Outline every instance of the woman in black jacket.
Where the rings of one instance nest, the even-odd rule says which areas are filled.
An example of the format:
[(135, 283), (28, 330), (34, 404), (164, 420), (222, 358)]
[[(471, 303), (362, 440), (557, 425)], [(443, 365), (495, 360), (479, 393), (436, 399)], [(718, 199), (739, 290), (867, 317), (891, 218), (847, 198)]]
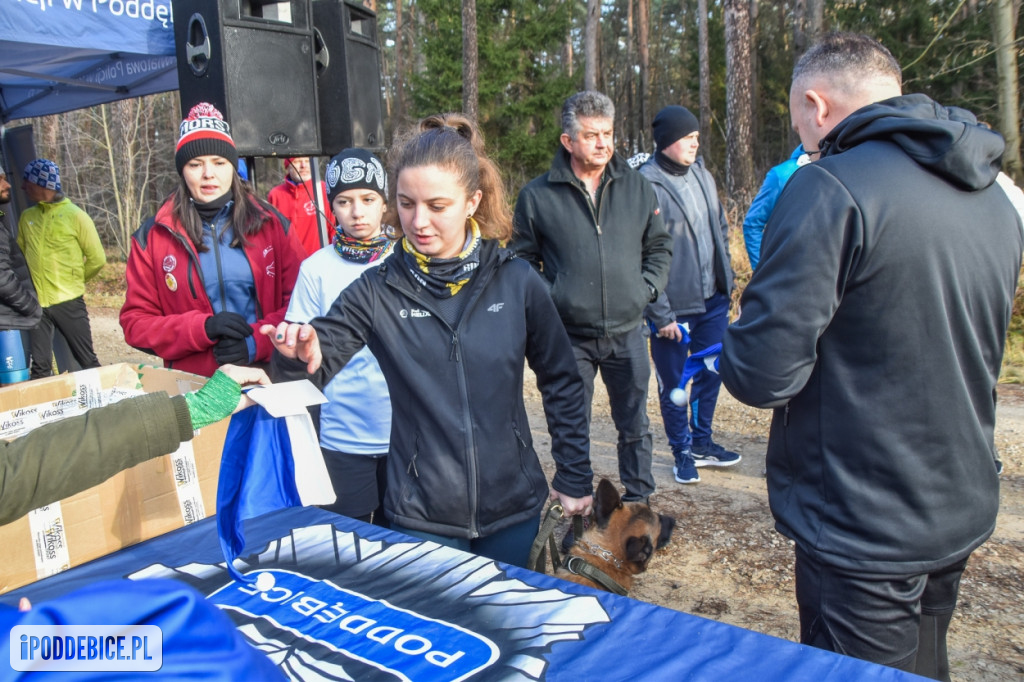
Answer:
[(328, 380), (365, 344), (376, 356), (389, 385), (393, 412), (385, 514), (396, 530), (509, 563), (524, 565), (549, 491), (535, 451), (523, 400), (524, 358), (530, 363), (542, 393), (556, 468), (550, 497), (559, 499), (567, 514), (590, 512), (592, 479), (583, 387), (568, 338), (540, 275), (500, 244), (511, 236), (511, 221), (498, 171), (483, 152), (483, 140), (468, 119), (455, 113), (427, 118), (397, 142), (390, 156), (394, 184), (389, 204), (399, 219), (384, 221), (401, 227), (402, 242), (380, 267), (366, 273), (344, 291), (326, 316), (303, 325), (285, 323), (261, 327), (284, 357), (298, 359), (320, 381)]

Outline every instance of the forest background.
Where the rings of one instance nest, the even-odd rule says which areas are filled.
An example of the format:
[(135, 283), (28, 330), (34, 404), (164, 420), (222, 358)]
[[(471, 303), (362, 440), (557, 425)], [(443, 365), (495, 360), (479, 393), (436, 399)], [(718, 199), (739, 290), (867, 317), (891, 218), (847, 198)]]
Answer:
[[(1022, 51), (1021, 0), (788, 0), (461, 0), (399, 0), (364, 3), (377, 13), (378, 43), (381, 47), (381, 90), (387, 135), (422, 116), (441, 111), (464, 111), (478, 121), (513, 199), (526, 181), (546, 171), (558, 143), (560, 107), (567, 96), (582, 89), (599, 89), (616, 104), (616, 146), (624, 156), (652, 149), (649, 124), (656, 112), (668, 104), (685, 105), (701, 118), (701, 154), (718, 182), (732, 225), (732, 256), (741, 290), (750, 273), (739, 227), (767, 169), (787, 158), (798, 142), (789, 125), (788, 96), (792, 65), (814, 40), (828, 30), (858, 31), (875, 37), (891, 50), (904, 70), (904, 92), (923, 92), (942, 104), (967, 108), (1004, 135), (1008, 143), (1003, 168), (1019, 184), (1024, 183), (1020, 146), (1022, 117), (1019, 68)], [(59, 163), (65, 193), (94, 218), (112, 262), (126, 259), (132, 232), (154, 211), (178, 181), (173, 159), (181, 113), (175, 91), (7, 125), (33, 124), (38, 153)], [(1003, 380), (1024, 381), (1024, 293), (1018, 293)], [(280, 160), (257, 159), (251, 175), (263, 195), (283, 177)], [(253, 83), (273, 99), (274, 83)]]

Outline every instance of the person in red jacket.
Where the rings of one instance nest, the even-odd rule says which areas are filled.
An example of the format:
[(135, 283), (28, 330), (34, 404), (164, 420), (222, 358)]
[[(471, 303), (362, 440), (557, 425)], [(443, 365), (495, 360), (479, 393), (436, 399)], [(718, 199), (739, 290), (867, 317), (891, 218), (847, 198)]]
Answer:
[(193, 107), (181, 125), (175, 160), (182, 182), (151, 219), (134, 234), (126, 272), (127, 284), (126, 299), (119, 316), (127, 344), (162, 358), (165, 366), (210, 377), (220, 364), (250, 365), (268, 363), (273, 349), (270, 339), (253, 333), (263, 324), (276, 324), (283, 321), (303, 256), (301, 244), (282, 216), (273, 207), (258, 199), (239, 177), (236, 169), (237, 155), (228, 124), (218, 110), (206, 102)]
[[(307, 157), (292, 157), (284, 159), (286, 176), (283, 182), (270, 190), (267, 197), (268, 201), (286, 217), (297, 234), (307, 256), (311, 255), (330, 242), (325, 235), (322, 243), (311, 175), (311, 159)], [(324, 211), (328, 234), (332, 234), (335, 223), (327, 198), (325, 183), (320, 181), (321, 205)]]

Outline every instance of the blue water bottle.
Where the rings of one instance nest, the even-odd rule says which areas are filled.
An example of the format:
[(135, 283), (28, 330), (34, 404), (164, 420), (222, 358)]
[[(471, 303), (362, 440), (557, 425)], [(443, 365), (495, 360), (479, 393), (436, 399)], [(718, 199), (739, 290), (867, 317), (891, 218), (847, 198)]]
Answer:
[(0, 385), (4, 385), (27, 381), (30, 375), (27, 365), (27, 360), (22, 341), (22, 332), (18, 330), (5, 330), (0, 332)]

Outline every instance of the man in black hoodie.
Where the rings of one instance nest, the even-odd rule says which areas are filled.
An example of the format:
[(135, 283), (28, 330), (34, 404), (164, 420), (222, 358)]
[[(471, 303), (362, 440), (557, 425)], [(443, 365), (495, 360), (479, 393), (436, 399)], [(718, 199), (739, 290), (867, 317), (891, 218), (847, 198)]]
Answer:
[(856, 34), (832, 34), (808, 51), (795, 66), (790, 100), (791, 118), (806, 150), (820, 159), (797, 170), (785, 188), (765, 230), (760, 263), (741, 298), (741, 317), (725, 334), (720, 370), (727, 389), (745, 404), (775, 408), (767, 456), (769, 502), (779, 531), (796, 541), (796, 591), (804, 643), (940, 679), (949, 679), (945, 635), (956, 604), (960, 577), (971, 553), (993, 533), (998, 506), (998, 481), (994, 446), (995, 392), (1024, 244), (1018, 216), (997, 183), (1004, 142), (964, 110), (943, 107), (922, 95), (901, 95), (901, 70), (890, 53), (876, 41)]
[[(16, 330), (21, 332), (21, 343), (24, 356), (23, 361), (27, 363), (28, 359), (29, 338), (28, 331), (37, 325), (41, 318), (42, 313), (24, 256), (16, 241), (14, 235), (6, 222), (3, 207), (11, 201), (11, 187), (4, 168), (0, 165), (0, 331)], [(15, 378), (16, 373), (9, 373), (5, 371), (3, 383), (12, 383), (20, 379)], [(0, 370), (12, 369), (4, 365)]]

